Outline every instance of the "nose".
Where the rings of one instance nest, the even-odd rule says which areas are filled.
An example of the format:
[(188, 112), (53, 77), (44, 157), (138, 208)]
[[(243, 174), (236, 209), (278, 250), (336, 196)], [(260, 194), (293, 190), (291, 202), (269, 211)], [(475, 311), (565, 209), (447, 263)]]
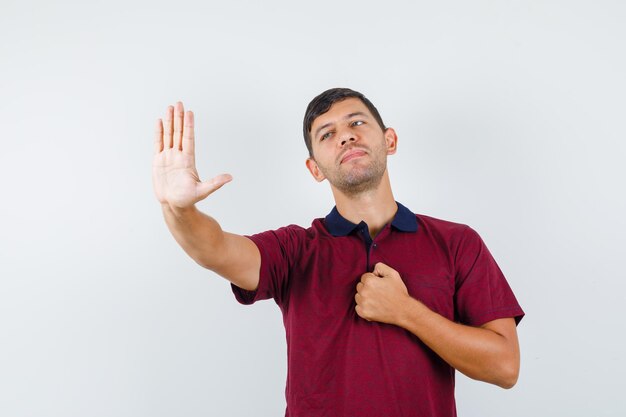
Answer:
[(345, 146), (348, 142), (355, 142), (357, 141), (357, 137), (352, 130), (348, 129), (341, 133), (340, 140), (339, 142), (341, 147)]
[(346, 139), (342, 139), (341, 144), (342, 148), (348, 141), (353, 142), (357, 140), (352, 136)]

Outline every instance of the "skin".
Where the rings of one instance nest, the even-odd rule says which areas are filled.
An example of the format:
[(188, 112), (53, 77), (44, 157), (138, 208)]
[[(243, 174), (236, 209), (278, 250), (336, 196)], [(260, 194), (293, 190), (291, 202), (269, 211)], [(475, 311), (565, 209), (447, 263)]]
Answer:
[(164, 120), (158, 119), (155, 130), (152, 175), (155, 194), (161, 205), (164, 218), (169, 229), (176, 240), (189, 256), (202, 266), (219, 274), (241, 288), (252, 290), (258, 287), (261, 258), (257, 247), (252, 241), (245, 237), (223, 231), (215, 219), (197, 210), (195, 203), (202, 200), (233, 179), (229, 174), (219, 175), (207, 181), (201, 181), (195, 166), (195, 151), (194, 116), (192, 112), (185, 112), (181, 101), (174, 106), (168, 106)]
[[(366, 222), (373, 238), (394, 216), (398, 208), (392, 193), (388, 172), (386, 168), (386, 156), (395, 154), (397, 149), (397, 135), (391, 127), (383, 132), (365, 105), (359, 99), (351, 98), (335, 103), (328, 111), (314, 120), (311, 127), (313, 156), (306, 159), (306, 165), (313, 177), (319, 182), (328, 180), (339, 212), (344, 217), (357, 225), (361, 220)], [(360, 178), (371, 186), (356, 193), (345, 191), (339, 183), (342, 177)], [(363, 150), (366, 154), (342, 163), (342, 158), (353, 149)], [(367, 181), (366, 176), (380, 174), (376, 181)], [(382, 165), (382, 172), (373, 172), (372, 165)], [(355, 113), (361, 113), (365, 116), (346, 117)], [(321, 126), (326, 127), (318, 132)]]
[[(226, 173), (206, 181), (201, 181), (195, 168), (193, 112), (184, 112), (183, 104), (179, 102), (167, 109), (165, 119), (157, 121), (154, 144), (153, 179), (154, 189), (169, 229), (179, 244), (197, 263), (219, 274), (241, 288), (254, 290), (258, 287), (261, 258), (257, 246), (245, 237), (222, 231), (217, 221), (197, 210), (194, 205), (233, 179)], [(398, 138), (393, 128), (382, 129), (362, 102), (354, 97), (336, 103), (326, 112), (313, 121), (311, 129), (313, 156), (306, 160), (306, 166), (316, 181), (329, 181), (339, 214), (353, 223), (366, 222), (373, 238), (394, 217), (397, 210), (387, 171), (387, 156), (396, 154)], [(518, 378), (520, 357), (516, 326), (513, 318), (497, 319), (476, 328), (453, 322), (431, 310), (418, 300), (410, 297), (400, 274), (389, 266), (378, 262), (373, 271), (363, 274), (355, 289), (356, 313), (365, 320), (392, 324), (410, 331), (453, 367), (469, 377), (507, 388), (513, 387)]]

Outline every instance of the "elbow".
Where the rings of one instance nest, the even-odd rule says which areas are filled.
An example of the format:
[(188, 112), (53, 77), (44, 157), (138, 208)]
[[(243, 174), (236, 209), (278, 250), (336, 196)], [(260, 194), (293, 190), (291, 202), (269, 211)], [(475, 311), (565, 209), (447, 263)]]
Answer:
[(504, 389), (509, 389), (513, 388), (516, 384), (518, 380), (519, 374), (519, 361), (510, 361), (502, 366), (497, 379), (494, 383), (498, 386)]
[(517, 382), (517, 377), (510, 377), (512, 378), (503, 379), (498, 383), (496, 384), (500, 387), (507, 390), (513, 388)]

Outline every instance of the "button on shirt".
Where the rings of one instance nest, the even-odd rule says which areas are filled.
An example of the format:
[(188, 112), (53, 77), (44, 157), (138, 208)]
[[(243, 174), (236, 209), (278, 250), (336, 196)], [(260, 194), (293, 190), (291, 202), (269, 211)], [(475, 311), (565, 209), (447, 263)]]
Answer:
[(467, 325), (478, 326), (495, 319), (513, 317), (518, 323), (524, 314), (499, 268), (478, 234), (467, 226), (413, 213), (398, 202), (398, 209), (393, 219), (372, 240), (366, 223), (354, 224), (342, 217), (335, 207), (325, 219), (315, 219), (309, 229), (294, 225), (249, 236), (261, 253), (260, 281), (256, 291), (248, 291), (232, 285), (237, 301), (250, 305), (258, 300), (273, 298), (282, 311), (287, 341), (288, 370), (286, 392), (286, 416), (295, 417), (337, 416), (376, 417), (411, 416), (456, 417), (454, 394), (454, 369), (407, 330), (394, 325), (366, 321), (356, 314), (354, 296), (362, 274), (372, 271), (375, 264), (381, 262), (398, 271), (411, 295), (442, 316)]

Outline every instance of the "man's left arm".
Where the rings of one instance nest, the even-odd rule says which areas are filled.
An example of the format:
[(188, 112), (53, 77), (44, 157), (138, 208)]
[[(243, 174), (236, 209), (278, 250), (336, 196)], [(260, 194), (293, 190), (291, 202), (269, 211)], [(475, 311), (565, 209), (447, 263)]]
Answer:
[(382, 263), (377, 263), (373, 272), (364, 274), (357, 285), (356, 302), (356, 311), (359, 316), (369, 321), (374, 321), (397, 325), (411, 332), (449, 364), (456, 369), (471, 378), (494, 384), (504, 388), (512, 388), (515, 384), (519, 375), (520, 357), (516, 326), (514, 318), (503, 318), (490, 321), (479, 327), (468, 326), (454, 322), (429, 309), (426, 305), (410, 296), (405, 285), (397, 271)]

